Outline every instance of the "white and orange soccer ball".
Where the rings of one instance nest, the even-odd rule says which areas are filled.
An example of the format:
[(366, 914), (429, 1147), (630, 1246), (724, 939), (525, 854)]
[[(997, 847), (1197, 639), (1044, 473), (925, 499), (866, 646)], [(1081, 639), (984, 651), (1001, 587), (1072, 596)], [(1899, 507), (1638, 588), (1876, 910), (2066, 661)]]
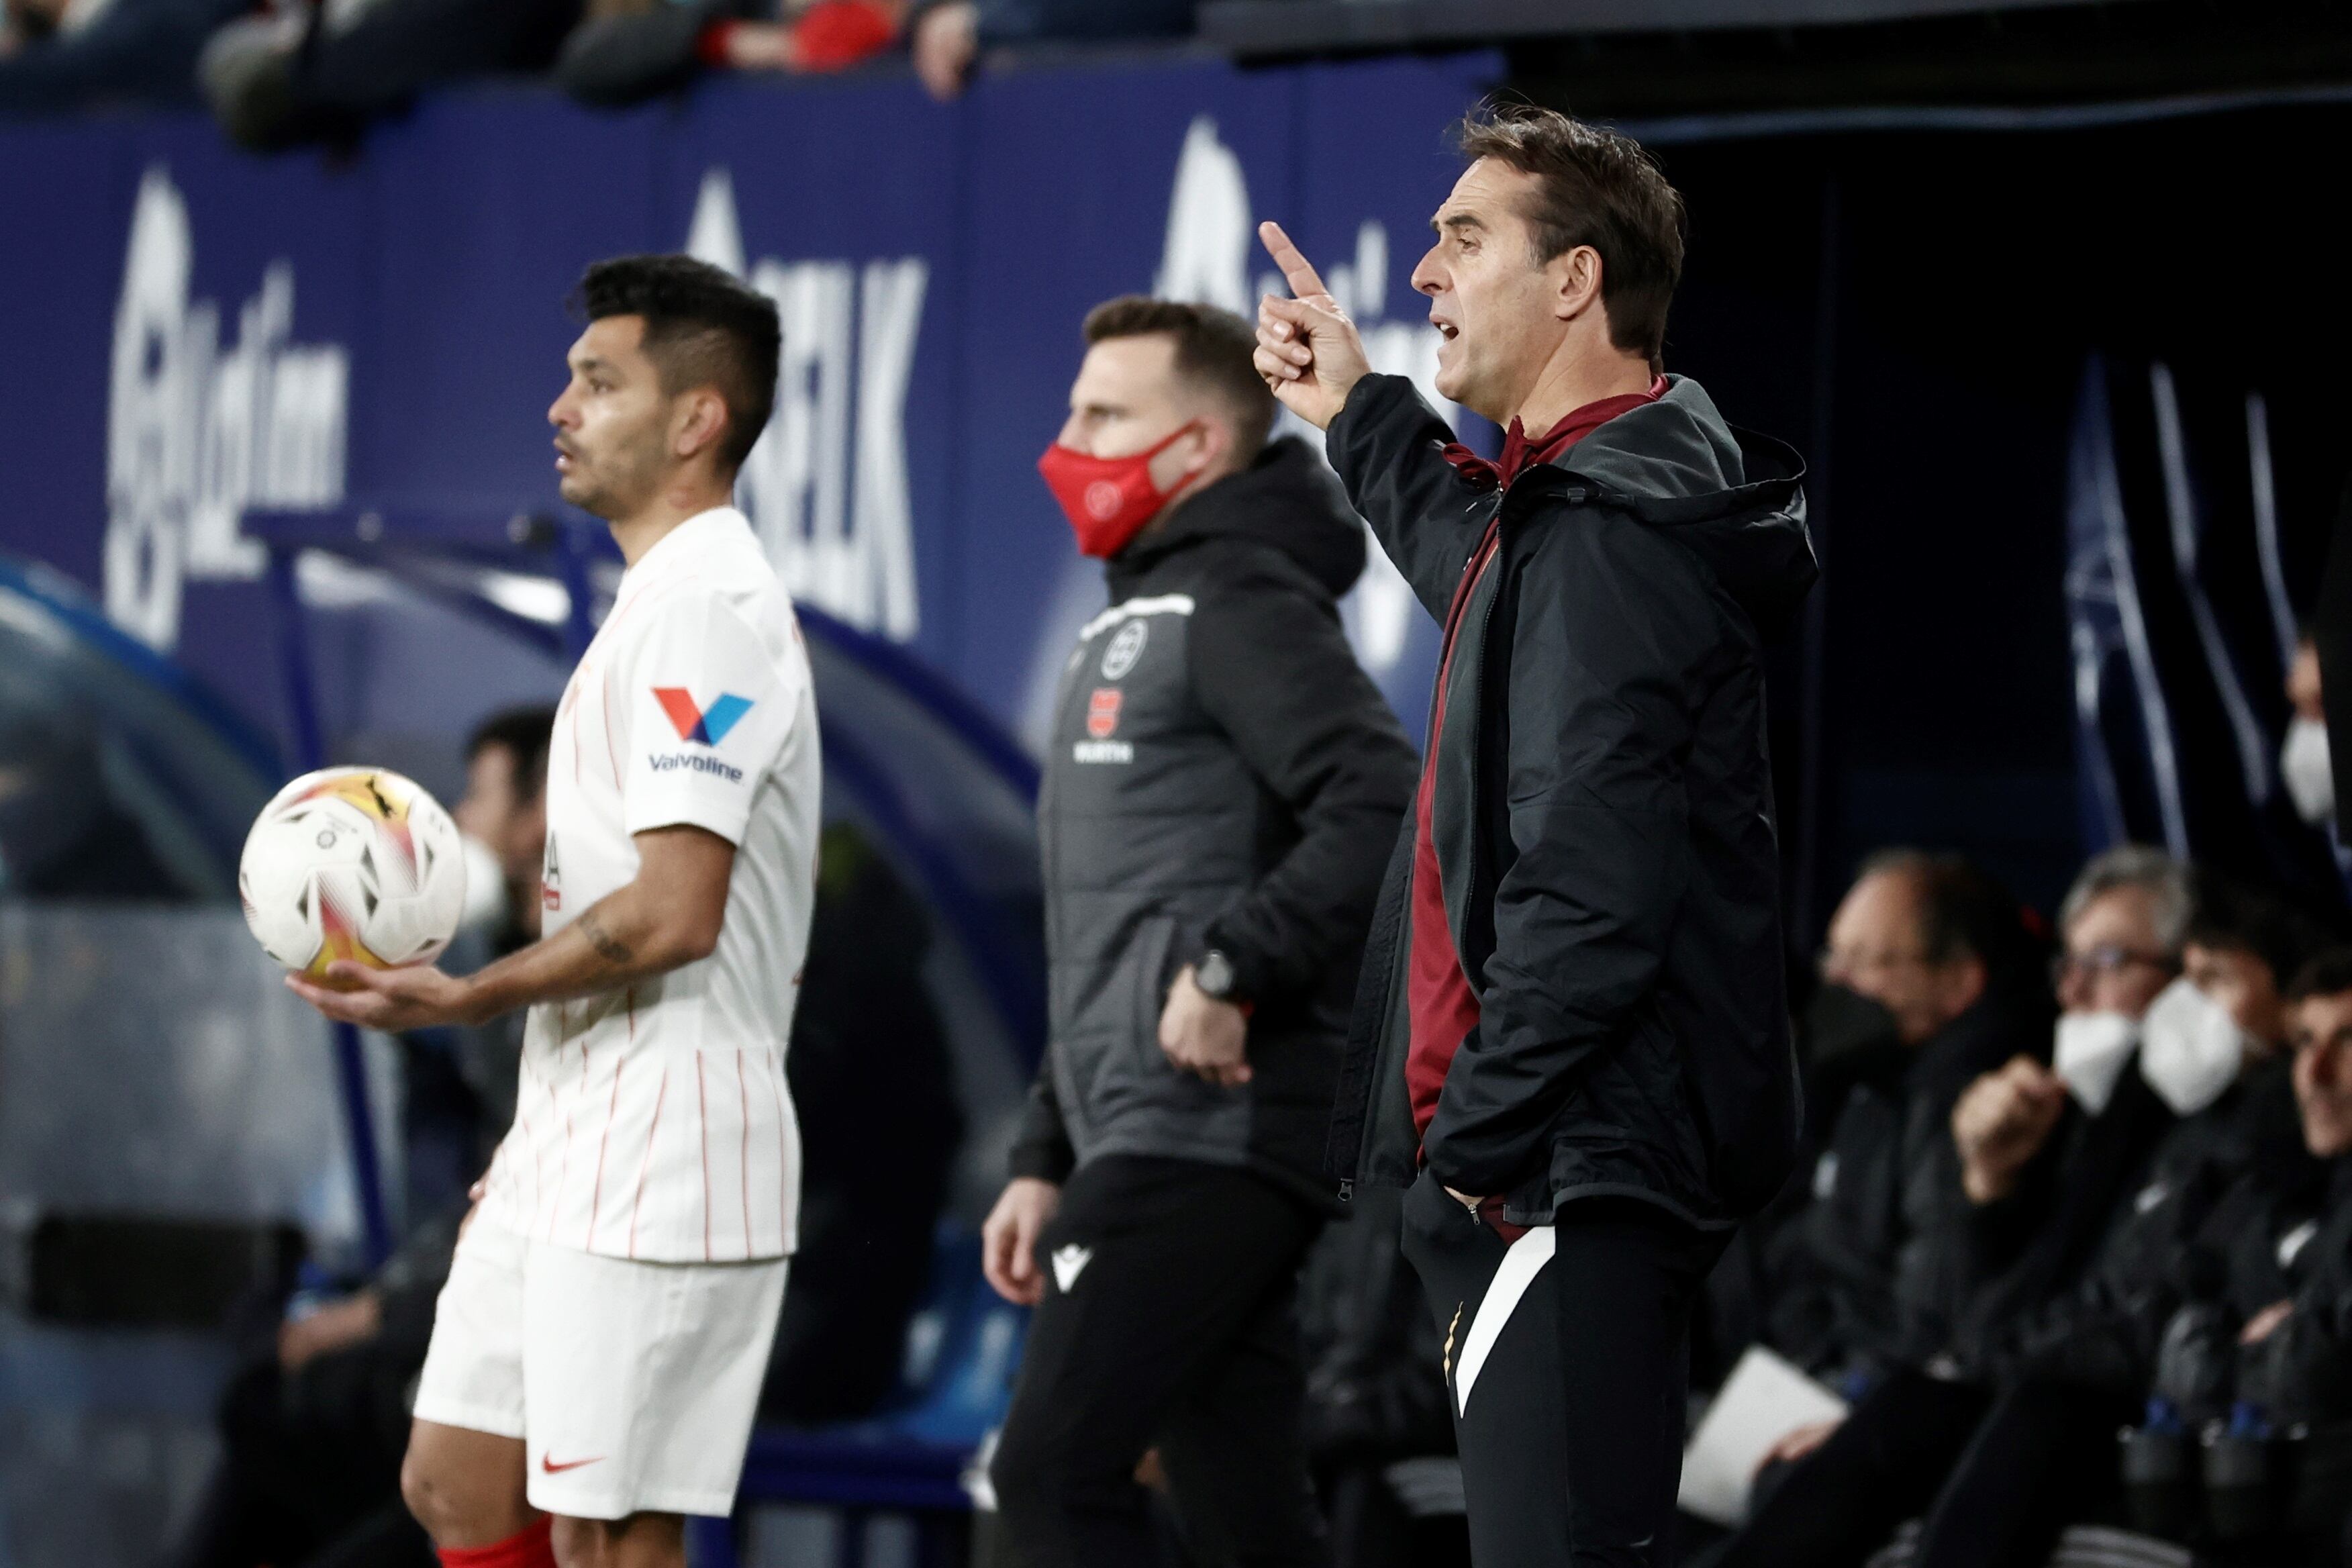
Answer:
[(382, 969), (430, 961), (444, 950), (457, 928), (466, 896), (466, 868), (459, 832), (448, 813), (424, 788), (399, 773), (376, 768), (338, 767), (310, 773), (285, 786), (260, 813), (245, 843), (239, 868), (240, 894), (247, 924), (267, 952), (289, 969), (323, 979), (329, 964), (342, 959)]

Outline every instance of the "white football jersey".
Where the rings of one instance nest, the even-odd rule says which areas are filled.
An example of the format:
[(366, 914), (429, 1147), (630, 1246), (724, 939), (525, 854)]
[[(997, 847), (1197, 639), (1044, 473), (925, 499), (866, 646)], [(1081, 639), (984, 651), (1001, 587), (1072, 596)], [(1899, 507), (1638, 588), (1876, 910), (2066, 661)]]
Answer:
[(484, 1195), (486, 1215), (516, 1234), (596, 1254), (665, 1262), (735, 1261), (787, 1255), (795, 1244), (801, 1147), (783, 1067), (812, 916), (819, 826), (820, 750), (809, 665), (790, 601), (741, 513), (725, 507), (698, 515), (659, 540), (624, 574), (614, 605), (573, 673), (558, 710), (548, 763), (543, 932), (550, 936), (637, 875), (636, 833), (685, 823), (716, 833), (737, 847), (720, 935), (710, 957), (607, 994), (531, 1008), (522, 1053), (516, 1121), (493, 1160)]

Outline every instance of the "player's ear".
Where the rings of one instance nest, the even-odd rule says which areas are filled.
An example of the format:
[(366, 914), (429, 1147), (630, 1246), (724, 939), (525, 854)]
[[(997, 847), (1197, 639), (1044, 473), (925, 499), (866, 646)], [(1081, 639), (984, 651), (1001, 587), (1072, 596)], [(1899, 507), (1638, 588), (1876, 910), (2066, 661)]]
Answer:
[(674, 425), (673, 453), (680, 458), (690, 458), (717, 443), (725, 433), (729, 414), (724, 399), (715, 388), (702, 387), (688, 392), (680, 399), (680, 407)]

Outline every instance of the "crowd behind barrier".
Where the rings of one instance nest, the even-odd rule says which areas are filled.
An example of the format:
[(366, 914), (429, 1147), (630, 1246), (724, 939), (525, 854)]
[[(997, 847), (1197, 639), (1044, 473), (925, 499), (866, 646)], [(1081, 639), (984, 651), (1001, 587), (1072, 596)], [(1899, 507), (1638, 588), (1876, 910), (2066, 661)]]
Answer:
[(618, 106), (676, 90), (707, 71), (827, 73), (896, 55), (908, 59), (929, 90), (944, 100), (961, 93), (982, 52), (999, 46), (1177, 38), (1192, 32), (1194, 0), (12, 0), (0, 16), (0, 116), (50, 115), (98, 108), (205, 102), (235, 142), (256, 150), (350, 139), (435, 85), (491, 76), (549, 76), (583, 102)]

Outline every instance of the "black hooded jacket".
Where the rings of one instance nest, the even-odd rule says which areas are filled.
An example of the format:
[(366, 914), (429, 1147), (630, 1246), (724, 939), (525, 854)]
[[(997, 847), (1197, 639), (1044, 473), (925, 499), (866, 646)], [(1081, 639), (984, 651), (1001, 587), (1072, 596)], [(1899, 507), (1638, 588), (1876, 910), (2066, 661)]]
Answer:
[[(1275, 441), (1250, 468), (1206, 486), (1109, 563), (1109, 607), (1085, 627), (1064, 677), (1038, 809), (1046, 905), (1051, 1040), (1012, 1160), (1013, 1173), (1055, 1179), (1101, 1153), (1150, 1154), (1247, 1166), (1328, 1201), (1318, 1170), (1349, 999), (1384, 853), (1416, 776), (1411, 743), (1346, 642), (1337, 605), (1366, 562), (1363, 531), (1324, 467), (1301, 441)], [(1232, 960), (1238, 998), (1250, 1003), (1250, 1084), (1224, 1089), (1173, 1068), (1158, 1046), (1157, 1023), (1175, 974), (1213, 948)]]
[(1869, 1047), (1851, 1068), (1852, 1084), (1842, 1106), (1819, 1108), (1835, 1113), (1834, 1126), (1811, 1171), (1811, 1203), (1788, 1227), (1790, 1300), (1776, 1303), (1774, 1346), (1824, 1379), (1871, 1380), (1900, 1363), (1913, 1303), (1934, 1293), (1937, 1255), (1927, 1237), (1952, 1212), (1960, 1176), (1949, 1126), (1953, 1106), (1969, 1084), (2020, 1050), (2019, 1007), (1990, 993), (1927, 1039), (1910, 1048), (1896, 1044)]
[[(1799, 1135), (1799, 1093), (1786, 1005), (1776, 837), (1758, 626), (1793, 609), (1815, 576), (1795, 452), (1766, 438), (1733, 433), (1696, 383), (1672, 376), (1661, 399), (1612, 418), (1564, 454), (1494, 490), (1455, 471), (1441, 452), (1451, 433), (1403, 378), (1371, 375), (1357, 384), (1328, 432), (1328, 452), (1352, 499), (1426, 607), (1441, 620), (1491, 524), (1498, 552), (1461, 610), (1434, 753), (1433, 830), (1451, 935), (1482, 1015), (1453, 1060), (1424, 1148), (1428, 1169), (1453, 1189), (1504, 1196), (1510, 1222), (1545, 1224), (1565, 1200), (1610, 1194), (1654, 1201), (1696, 1224), (1725, 1225), (1769, 1200), (1788, 1173)], [(1406, 1084), (1412, 826), (1407, 824), (1376, 914), (1334, 1128), (1331, 1162), (1340, 1175), (1402, 1185), (1415, 1179), (1417, 1138)]]

